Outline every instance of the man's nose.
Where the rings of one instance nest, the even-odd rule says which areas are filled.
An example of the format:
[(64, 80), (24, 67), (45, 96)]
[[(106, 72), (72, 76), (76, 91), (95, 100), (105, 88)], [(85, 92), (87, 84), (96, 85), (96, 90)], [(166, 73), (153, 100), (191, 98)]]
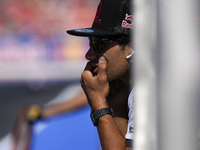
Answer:
[(98, 56), (97, 55), (91, 47), (86, 54), (85, 57), (87, 60), (93, 60), (97, 58)]

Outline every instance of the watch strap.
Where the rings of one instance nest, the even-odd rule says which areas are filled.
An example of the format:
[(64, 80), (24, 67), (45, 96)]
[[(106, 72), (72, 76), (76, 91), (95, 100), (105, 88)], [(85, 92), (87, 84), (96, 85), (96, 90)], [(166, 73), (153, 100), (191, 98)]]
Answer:
[(101, 117), (107, 114), (109, 114), (113, 116), (113, 112), (112, 108), (104, 108), (102, 109), (101, 109), (94, 111), (91, 112), (90, 116), (95, 127), (96, 126), (97, 126), (100, 116)]

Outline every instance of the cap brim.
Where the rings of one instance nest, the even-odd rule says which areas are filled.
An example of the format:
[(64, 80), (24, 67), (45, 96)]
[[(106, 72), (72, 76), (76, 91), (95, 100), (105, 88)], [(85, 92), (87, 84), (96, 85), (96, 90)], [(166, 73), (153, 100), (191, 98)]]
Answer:
[(83, 28), (81, 29), (70, 30), (66, 31), (66, 32), (71, 35), (80, 36), (86, 36), (84, 37), (91, 36), (108, 36), (117, 35), (121, 35), (122, 33), (113, 32), (109, 31), (103, 30), (92, 28)]

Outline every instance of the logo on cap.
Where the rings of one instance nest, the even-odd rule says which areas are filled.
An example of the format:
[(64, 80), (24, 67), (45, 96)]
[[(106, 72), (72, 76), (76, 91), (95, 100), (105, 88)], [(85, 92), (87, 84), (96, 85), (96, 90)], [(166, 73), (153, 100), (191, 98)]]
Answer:
[(102, 3), (100, 1), (98, 8), (94, 21), (94, 23), (99, 23), (100, 25), (102, 20), (100, 18), (99, 20), (99, 15), (101, 11), (102, 7)]
[[(120, 26), (127, 28), (131, 28), (132, 30), (133, 26), (133, 22), (132, 24), (133, 20), (133, 15), (130, 15), (126, 14), (125, 18), (122, 22), (122, 25)], [(129, 24), (129, 22), (130, 22), (130, 23)]]

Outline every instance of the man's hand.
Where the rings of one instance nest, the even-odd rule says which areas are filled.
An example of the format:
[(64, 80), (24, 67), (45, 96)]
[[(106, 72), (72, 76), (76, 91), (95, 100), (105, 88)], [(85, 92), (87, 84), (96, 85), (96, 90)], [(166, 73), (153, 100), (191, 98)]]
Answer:
[(90, 64), (90, 63), (91, 62), (87, 63), (86, 67), (81, 76), (80, 83), (81, 81), (81, 85), (87, 97), (89, 103), (91, 107), (91, 109), (96, 110), (108, 107), (108, 105), (106, 99), (109, 93), (109, 84), (107, 78), (107, 63), (105, 57), (101, 56), (99, 60), (98, 67), (98, 73), (97, 75), (93, 75), (92, 70), (93, 72), (92, 67)]
[(27, 116), (27, 121), (31, 124), (35, 122), (36, 121), (41, 118), (41, 108), (37, 105), (33, 105), (28, 109)]

